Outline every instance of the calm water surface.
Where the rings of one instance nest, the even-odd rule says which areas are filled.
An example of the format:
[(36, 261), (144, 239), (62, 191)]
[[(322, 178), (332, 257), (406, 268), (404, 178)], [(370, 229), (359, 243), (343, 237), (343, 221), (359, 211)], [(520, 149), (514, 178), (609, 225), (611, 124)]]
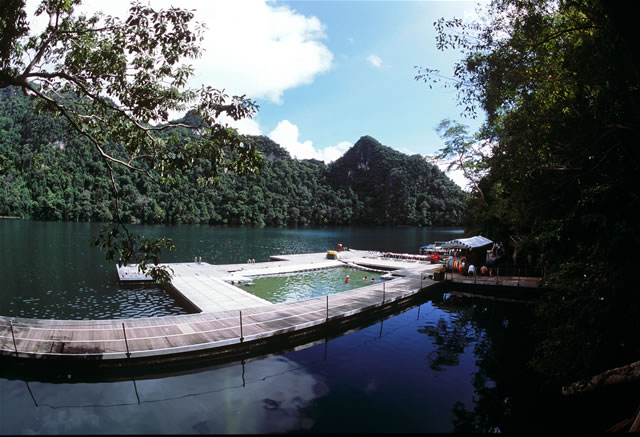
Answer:
[[(288, 351), (240, 362), (169, 369), (149, 368), (117, 375), (79, 375), (66, 372), (47, 376), (4, 365), (0, 366), (0, 434), (106, 434), (327, 433), (438, 433), (456, 431), (579, 431), (585, 420), (578, 414), (572, 420), (557, 399), (541, 398), (526, 365), (531, 355), (529, 336), (531, 316), (529, 306), (458, 297), (442, 292), (426, 296), (418, 305), (354, 331)], [(115, 266), (105, 262), (102, 253), (88, 246), (88, 239), (99, 230), (99, 225), (82, 223), (52, 223), (0, 220), (0, 311), (1, 315), (76, 319), (156, 316), (186, 312), (165, 290), (151, 287), (124, 287), (118, 283)], [(187, 262), (200, 255), (208, 263), (238, 263), (250, 258), (266, 262), (270, 255), (325, 251), (341, 244), (351, 248), (415, 253), (420, 245), (461, 236), (460, 229), (380, 228), (292, 229), (220, 228), (204, 226), (132, 227), (148, 235), (170, 235), (178, 247), (164, 261)], [(277, 298), (288, 299), (294, 297), (285, 293)], [(362, 280), (357, 272), (351, 281)]]
[[(115, 264), (106, 262), (102, 251), (89, 246), (89, 238), (98, 232), (102, 225), (89, 223), (67, 223), (9, 220), (0, 220), (0, 314), (20, 317), (70, 319), (96, 319), (146, 317), (188, 313), (185, 308), (163, 289), (147, 285), (143, 287), (119, 284)], [(320, 252), (337, 248), (338, 243), (357, 249), (417, 253), (417, 248), (432, 241), (454, 239), (462, 234), (461, 229), (441, 228), (378, 228), (347, 227), (324, 229), (243, 228), (183, 225), (179, 226), (131, 226), (132, 230), (150, 237), (170, 236), (173, 240), (177, 250), (166, 253), (163, 262), (191, 262), (197, 255), (205, 262), (216, 264), (242, 263), (251, 258), (257, 262), (268, 261), (271, 255), (299, 253)]]
[(148, 374), (110, 380), (97, 378), (83, 379), (65, 372), (51, 380), (5, 368), (0, 371), (0, 432), (6, 434), (89, 434), (290, 433), (435, 433), (470, 430), (499, 431), (550, 429), (555, 417), (553, 404), (532, 397), (526, 372), (528, 311), (526, 306), (457, 298), (439, 292), (411, 309), (350, 333), (315, 343), (298, 350), (220, 366), (191, 369), (155, 376), (157, 369), (148, 369)]

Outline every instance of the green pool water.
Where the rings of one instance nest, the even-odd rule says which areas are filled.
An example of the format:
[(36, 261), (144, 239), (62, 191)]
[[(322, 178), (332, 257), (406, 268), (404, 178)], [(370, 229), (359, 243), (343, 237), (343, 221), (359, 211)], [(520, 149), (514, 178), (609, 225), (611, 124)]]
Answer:
[[(253, 278), (253, 285), (242, 285), (241, 288), (253, 294), (271, 302), (276, 303), (299, 300), (343, 292), (371, 284), (371, 279), (375, 277), (375, 283), (382, 282), (380, 273), (370, 272), (352, 268), (339, 267), (312, 271), (291, 273), (283, 275)], [(344, 281), (349, 274), (349, 282)], [(366, 276), (368, 280), (362, 280)]]

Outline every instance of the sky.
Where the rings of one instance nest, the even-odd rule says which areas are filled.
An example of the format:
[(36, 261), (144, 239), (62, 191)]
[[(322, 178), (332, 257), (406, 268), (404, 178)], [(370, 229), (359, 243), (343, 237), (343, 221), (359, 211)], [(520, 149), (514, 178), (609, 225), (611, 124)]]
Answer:
[[(470, 20), (476, 17), (477, 1), (450, 0), (446, 1), (302, 0), (146, 0), (156, 9), (173, 6), (195, 10), (195, 20), (205, 24), (204, 56), (190, 62), (196, 71), (189, 85), (195, 87), (207, 84), (233, 95), (246, 95), (256, 101), (260, 109), (254, 118), (231, 124), (244, 134), (266, 135), (288, 150), (297, 159), (316, 158), (328, 163), (337, 159), (362, 136), (369, 134), (383, 144), (406, 154), (432, 155), (444, 145), (434, 128), (445, 118), (461, 121), (475, 131), (483, 120), (462, 119), (454, 88), (430, 87), (414, 79), (418, 66), (438, 69), (450, 77), (455, 63), (462, 55), (458, 52), (437, 50), (433, 22), (442, 17)], [(126, 19), (128, 0), (111, 0), (107, 2), (85, 0), (79, 10), (88, 13), (99, 11)], [(463, 188), (467, 185), (459, 173), (453, 172), (448, 175)], [(27, 10), (34, 10), (39, 1), (28, 0)]]

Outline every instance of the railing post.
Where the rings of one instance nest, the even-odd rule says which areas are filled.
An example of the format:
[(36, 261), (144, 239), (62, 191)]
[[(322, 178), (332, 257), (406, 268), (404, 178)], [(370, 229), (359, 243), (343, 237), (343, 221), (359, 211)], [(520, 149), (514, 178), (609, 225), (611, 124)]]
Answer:
[(240, 340), (242, 343), (244, 339), (243, 334), (243, 327), (242, 316), (242, 312), (240, 309), (239, 313), (240, 323)]
[(498, 285), (499, 269), (499, 267), (497, 267), (496, 270), (496, 285)]
[(383, 290), (382, 297), (382, 304), (384, 304), (385, 298), (385, 293), (384, 282), (383, 284), (383, 288), (382, 292)]
[(329, 297), (330, 296), (326, 295), (326, 320), (328, 323), (329, 315)]
[(127, 357), (128, 358), (130, 358), (130, 354), (131, 355), (128, 347), (128, 343), (126, 334), (125, 325), (123, 321), (122, 325), (124, 337), (126, 347), (127, 353), (126, 351)]
[(10, 320), (10, 324), (12, 336), (16, 357), (18, 356), (18, 352), (15, 337), (13, 324), (13, 320)]

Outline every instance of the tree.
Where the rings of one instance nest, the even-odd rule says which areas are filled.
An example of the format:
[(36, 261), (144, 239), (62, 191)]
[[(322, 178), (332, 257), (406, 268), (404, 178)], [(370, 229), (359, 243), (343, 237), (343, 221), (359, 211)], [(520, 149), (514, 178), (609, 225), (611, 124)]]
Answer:
[[(167, 281), (169, 273), (158, 265), (160, 249), (174, 247), (167, 238), (152, 241), (130, 233), (124, 224), (119, 201), (121, 194), (116, 178), (115, 166), (142, 173), (159, 182), (170, 182), (176, 173), (188, 168), (199, 158), (210, 162), (210, 171), (199, 179), (202, 184), (216, 183), (220, 169), (242, 172), (254, 169), (260, 163), (255, 148), (233, 129), (221, 123), (220, 118), (224, 114), (235, 120), (252, 116), (258, 108), (253, 101), (242, 96), (230, 96), (209, 86), (193, 89), (186, 86), (194, 68), (181, 62), (201, 56), (202, 24), (193, 21), (194, 15), (191, 11), (175, 8), (157, 11), (137, 2), (132, 3), (126, 21), (99, 13), (89, 17), (75, 12), (81, 0), (43, 0), (35, 14), (49, 17), (47, 28), (41, 34), (31, 34), (24, 0), (2, 0), (0, 23), (0, 88), (17, 87), (37, 101), (39, 111), (49, 111), (66, 120), (70, 126), (86, 138), (101, 158), (110, 177), (115, 200), (112, 225), (107, 227), (92, 241), (94, 245), (107, 249), (107, 259), (117, 259), (120, 265), (135, 261), (143, 272), (149, 272), (156, 280)], [(193, 135), (160, 136), (155, 133), (178, 127), (192, 131)], [(170, 121), (171, 113), (188, 112), (188, 116), (178, 121)], [(115, 148), (111, 144), (120, 144), (125, 147)]]
[(486, 167), (486, 161), (478, 143), (467, 132), (467, 127), (459, 123), (446, 119), (439, 124), (436, 130), (444, 141), (446, 146), (439, 150), (434, 159), (437, 161), (448, 161), (449, 163), (447, 172), (453, 169), (461, 170), (466, 178), (473, 186), (480, 196), (483, 201), (486, 201), (482, 190), (479, 184), (481, 178)]
[[(542, 1), (495, 0), (488, 6), (486, 24), (441, 19), (436, 23), (438, 48), (463, 50), (464, 55), (447, 85), (457, 88), (459, 101), (468, 116), (482, 108), (488, 117), (478, 137), (491, 143), (491, 151), (484, 160), (488, 170), (479, 184), (487, 202), (469, 201), (468, 216), (470, 226), (492, 230), (488, 236), (504, 240), (510, 235), (525, 235), (524, 248), (530, 254), (543, 254), (549, 265), (547, 282), (552, 288), (539, 310), (539, 328), (546, 337), (538, 346), (536, 366), (551, 378), (564, 383), (638, 360), (640, 296), (634, 291), (634, 259), (623, 255), (640, 244), (640, 226), (635, 213), (640, 205), (640, 107), (640, 69), (628, 32), (621, 32), (616, 25), (620, 14), (611, 14), (611, 4), (586, 0)], [(436, 70), (422, 69), (416, 77), (431, 84), (445, 81)]]

